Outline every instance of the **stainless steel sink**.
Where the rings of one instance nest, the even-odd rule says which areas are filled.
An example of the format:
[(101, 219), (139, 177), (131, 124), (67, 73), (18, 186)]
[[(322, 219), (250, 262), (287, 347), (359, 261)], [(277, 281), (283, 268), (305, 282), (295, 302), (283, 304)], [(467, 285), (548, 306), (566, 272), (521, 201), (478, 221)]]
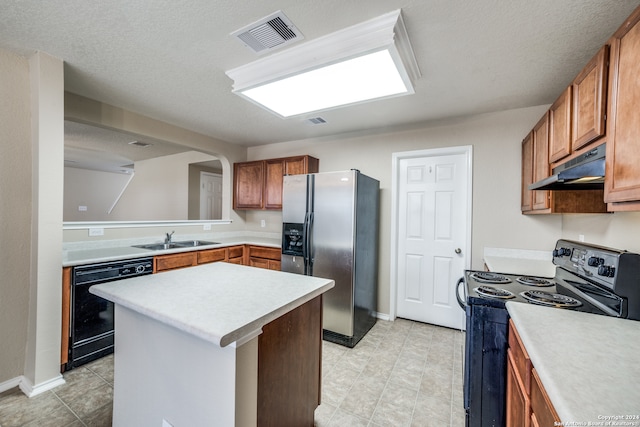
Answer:
[(133, 245), (133, 247), (151, 250), (162, 250), (178, 248), (196, 247), (200, 246), (213, 245), (218, 244), (218, 242), (214, 242), (197, 240), (189, 240), (185, 241), (172, 242), (168, 244), (162, 243), (158, 243), (138, 245)]
[(211, 245), (219, 244), (219, 242), (215, 242), (198, 240), (186, 240), (188, 241), (183, 241), (173, 242), (172, 244), (176, 245), (178, 247), (193, 247)]

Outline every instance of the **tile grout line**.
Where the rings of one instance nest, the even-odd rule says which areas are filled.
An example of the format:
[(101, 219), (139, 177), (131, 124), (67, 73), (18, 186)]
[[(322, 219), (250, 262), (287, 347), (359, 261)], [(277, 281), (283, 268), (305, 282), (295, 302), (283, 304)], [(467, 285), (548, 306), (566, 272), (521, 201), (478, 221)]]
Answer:
[(79, 415), (75, 413), (71, 407), (59, 396), (55, 392), (54, 390), (51, 390), (51, 393), (68, 409), (84, 427), (86, 427), (86, 425)]

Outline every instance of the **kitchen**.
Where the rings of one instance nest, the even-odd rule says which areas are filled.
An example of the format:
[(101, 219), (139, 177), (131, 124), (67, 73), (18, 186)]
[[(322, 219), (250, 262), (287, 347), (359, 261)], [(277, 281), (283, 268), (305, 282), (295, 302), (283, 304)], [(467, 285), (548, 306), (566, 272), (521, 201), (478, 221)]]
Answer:
[[(380, 289), (378, 311), (389, 315), (390, 287), (390, 207), (391, 193), (390, 159), (393, 152), (461, 145), (474, 145), (472, 267), (481, 269), (484, 247), (491, 247), (550, 251), (559, 237), (576, 239), (582, 234), (586, 241), (636, 251), (640, 249), (634, 237), (638, 228), (638, 214), (634, 212), (607, 214), (522, 216), (518, 208), (520, 201), (520, 142), (564, 87), (624, 18), (619, 18), (601, 36), (572, 74), (557, 84), (557, 90), (538, 102), (500, 112), (488, 112), (455, 119), (444, 119), (425, 125), (313, 139), (300, 138), (287, 142), (243, 148), (150, 119), (145, 122), (152, 130), (151, 135), (172, 134), (175, 140), (188, 139), (196, 148), (225, 154), (229, 162), (307, 154), (320, 159), (322, 170), (341, 170), (356, 168), (381, 180)], [(57, 166), (39, 162), (37, 172), (33, 169), (29, 146), (32, 134), (25, 116), (6, 113), (6, 131), (20, 136), (21, 145), (11, 148), (10, 157), (12, 164), (3, 165), (3, 180), (20, 183), (23, 189), (9, 198), (15, 206), (22, 206), (24, 194), (31, 194), (31, 176), (47, 177), (38, 183), (40, 205), (50, 208), (38, 210), (34, 203), (35, 214), (18, 209), (3, 211), (3, 227), (12, 226), (3, 231), (3, 244), (13, 249), (3, 261), (2, 314), (2, 333), (7, 355), (3, 357), (3, 381), (25, 374), (37, 385), (58, 369), (47, 357), (57, 345), (58, 338), (49, 324), (58, 324), (59, 310), (47, 308), (49, 302), (57, 300), (60, 255), (55, 255), (63, 242), (87, 240), (87, 230), (60, 230), (47, 227), (50, 222), (61, 223), (56, 213), (61, 201), (61, 172)], [(278, 232), (280, 224), (278, 212), (258, 211), (237, 212), (226, 208), (232, 224), (223, 226), (224, 231)], [(16, 88), (16, 111), (30, 111), (27, 76), (30, 68), (50, 66), (50, 62), (30, 63), (3, 50), (3, 63), (11, 65), (12, 87)], [(61, 102), (63, 84), (56, 82), (58, 90), (56, 109), (39, 109), (42, 121), (41, 134), (51, 125), (54, 134), (60, 134), (61, 123), (47, 122), (47, 114), (60, 121), (63, 114)], [(104, 240), (143, 236), (155, 237), (171, 230), (150, 230), (146, 229), (105, 229)], [(140, 115), (98, 104), (96, 109), (114, 113), (104, 115), (122, 126), (132, 126), (128, 130), (137, 130), (130, 119)], [(61, 159), (62, 141), (57, 149), (49, 143), (43, 145), (40, 158)], [(25, 246), (25, 235), (37, 240), (37, 266), (31, 267), (31, 246)], [(38, 236), (34, 236), (25, 216), (40, 225)], [(200, 227), (180, 229), (184, 234), (199, 233)], [(627, 4), (628, 9), (619, 15), (625, 18), (637, 4)], [(50, 78), (54, 75), (45, 68), (44, 76)], [(264, 219), (266, 228), (259, 226)]]

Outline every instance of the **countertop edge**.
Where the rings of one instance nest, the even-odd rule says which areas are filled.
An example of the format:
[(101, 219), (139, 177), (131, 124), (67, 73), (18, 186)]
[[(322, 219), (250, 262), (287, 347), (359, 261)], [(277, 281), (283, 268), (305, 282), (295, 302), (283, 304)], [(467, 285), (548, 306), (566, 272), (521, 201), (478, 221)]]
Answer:
[(281, 248), (281, 244), (267, 240), (255, 239), (242, 237), (213, 245), (205, 245), (192, 247), (176, 248), (161, 250), (151, 250), (127, 246), (98, 249), (105, 252), (113, 251), (113, 254), (96, 256), (86, 258), (68, 259), (68, 253), (79, 252), (85, 253), (97, 250), (85, 250), (69, 251), (63, 254), (63, 258), (62, 267), (72, 267), (82, 265), (131, 259), (152, 257), (162, 255), (221, 248), (240, 245), (251, 245), (275, 248)]

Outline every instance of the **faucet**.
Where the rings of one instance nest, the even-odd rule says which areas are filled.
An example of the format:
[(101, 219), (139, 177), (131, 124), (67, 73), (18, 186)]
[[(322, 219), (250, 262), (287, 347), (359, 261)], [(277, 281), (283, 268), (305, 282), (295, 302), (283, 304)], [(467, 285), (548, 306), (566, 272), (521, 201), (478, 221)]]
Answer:
[(166, 233), (166, 236), (164, 242), (166, 244), (171, 244), (172, 240), (172, 235), (176, 232), (174, 231), (170, 232), (172, 233)]

